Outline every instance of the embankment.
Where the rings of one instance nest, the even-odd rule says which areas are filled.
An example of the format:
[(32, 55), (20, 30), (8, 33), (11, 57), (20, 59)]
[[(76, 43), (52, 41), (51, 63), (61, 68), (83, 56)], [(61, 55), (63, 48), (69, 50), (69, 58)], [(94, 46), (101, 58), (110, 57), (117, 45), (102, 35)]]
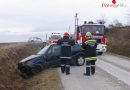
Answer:
[(24, 85), (25, 87), (24, 82), (24, 80), (18, 75), (16, 71), (17, 65), (18, 62), (22, 59), (28, 56), (37, 51), (40, 45), (38, 44), (21, 43), (15, 43), (17, 44), (6, 45), (6, 44), (1, 46), (0, 49), (0, 90), (25, 90)]
[(121, 55), (123, 55), (129, 57), (130, 57), (130, 27), (123, 27), (121, 28), (113, 28), (109, 29), (108, 34), (107, 32), (108, 41), (107, 45), (108, 47), (108, 51), (114, 53)]

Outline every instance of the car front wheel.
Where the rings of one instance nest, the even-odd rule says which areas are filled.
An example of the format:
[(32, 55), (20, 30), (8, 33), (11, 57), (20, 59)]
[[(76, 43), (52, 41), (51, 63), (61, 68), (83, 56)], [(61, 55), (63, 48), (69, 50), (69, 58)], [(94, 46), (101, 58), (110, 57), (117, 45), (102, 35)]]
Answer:
[(80, 66), (84, 65), (85, 61), (84, 57), (85, 56), (81, 55), (77, 57), (76, 62), (77, 65)]
[(32, 69), (32, 73), (35, 74), (36, 74), (42, 71), (43, 67), (41, 64), (39, 64), (35, 65)]

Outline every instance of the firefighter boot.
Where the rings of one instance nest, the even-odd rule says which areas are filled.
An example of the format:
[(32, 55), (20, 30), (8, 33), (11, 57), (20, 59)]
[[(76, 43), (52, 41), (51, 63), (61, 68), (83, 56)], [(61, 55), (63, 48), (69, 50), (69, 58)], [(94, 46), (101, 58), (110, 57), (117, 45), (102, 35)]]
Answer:
[(65, 65), (63, 63), (61, 66), (61, 72), (64, 73), (65, 71)]
[(90, 76), (90, 69), (91, 69), (90, 65), (90, 61), (86, 61), (86, 73), (84, 73), (84, 75), (89, 76)]
[(66, 75), (69, 75), (70, 73), (70, 65), (66, 65)]
[(94, 75), (95, 73), (95, 65), (91, 65), (91, 74)]
[(90, 66), (87, 66), (86, 69), (86, 73), (84, 73), (84, 75), (89, 76), (90, 76), (90, 68), (91, 70)]
[(97, 61), (93, 60), (91, 62), (91, 74), (94, 75), (95, 73), (95, 62)]

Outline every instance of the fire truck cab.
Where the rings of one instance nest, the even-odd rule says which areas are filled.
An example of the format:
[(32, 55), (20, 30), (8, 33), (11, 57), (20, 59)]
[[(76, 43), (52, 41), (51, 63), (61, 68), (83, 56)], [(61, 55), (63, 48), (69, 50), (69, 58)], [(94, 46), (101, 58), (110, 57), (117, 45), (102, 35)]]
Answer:
[(106, 37), (104, 33), (105, 33), (105, 28), (104, 24), (100, 24), (94, 23), (92, 21), (88, 23), (85, 22), (83, 25), (77, 27), (76, 36), (76, 42), (82, 44), (82, 42), (84, 42), (86, 38), (86, 32), (91, 32), (92, 33), (92, 37), (97, 40), (97, 45), (98, 43), (97, 48), (97, 53), (101, 55), (105, 52), (106, 52), (107, 48), (106, 50)]
[(52, 33), (50, 37), (49, 38), (49, 44), (53, 44), (57, 43), (57, 42), (61, 37), (60, 33)]

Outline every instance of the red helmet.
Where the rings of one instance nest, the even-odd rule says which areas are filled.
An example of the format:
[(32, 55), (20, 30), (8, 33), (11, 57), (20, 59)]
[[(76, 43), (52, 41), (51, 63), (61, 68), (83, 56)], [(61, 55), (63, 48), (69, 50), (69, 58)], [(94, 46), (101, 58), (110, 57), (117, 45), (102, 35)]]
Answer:
[(69, 33), (66, 32), (62, 35), (65, 36), (69, 36)]

